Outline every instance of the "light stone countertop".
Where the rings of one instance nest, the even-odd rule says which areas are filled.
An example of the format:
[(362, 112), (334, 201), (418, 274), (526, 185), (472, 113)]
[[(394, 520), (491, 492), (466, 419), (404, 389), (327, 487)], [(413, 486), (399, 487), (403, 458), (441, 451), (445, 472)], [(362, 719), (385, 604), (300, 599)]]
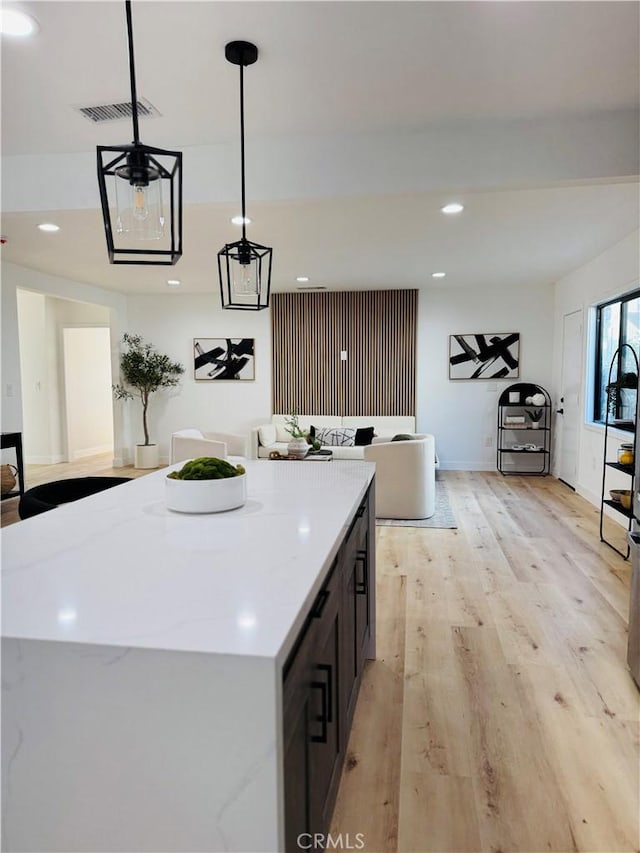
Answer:
[(167, 510), (164, 499), (166, 469), (2, 529), (2, 635), (12, 638), (262, 657), (283, 661), (376, 469), (371, 463), (342, 461), (325, 464), (242, 460), (247, 470), (247, 502), (242, 508), (219, 514), (183, 515)]

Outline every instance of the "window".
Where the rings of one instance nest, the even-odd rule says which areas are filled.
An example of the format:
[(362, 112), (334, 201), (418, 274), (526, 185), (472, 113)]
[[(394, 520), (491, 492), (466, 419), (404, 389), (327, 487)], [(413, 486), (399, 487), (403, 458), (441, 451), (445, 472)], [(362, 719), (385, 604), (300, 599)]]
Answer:
[[(607, 395), (607, 386), (612, 359), (617, 349), (623, 344), (629, 344), (638, 356), (640, 349), (640, 289), (614, 300), (598, 306), (596, 310), (596, 355), (594, 397), (594, 422), (604, 422), (606, 417)], [(621, 387), (614, 389), (609, 401), (610, 408), (609, 419), (635, 421), (636, 406), (637, 366), (632, 351), (625, 347), (619, 355), (617, 362), (611, 370), (611, 382), (621, 380)]]

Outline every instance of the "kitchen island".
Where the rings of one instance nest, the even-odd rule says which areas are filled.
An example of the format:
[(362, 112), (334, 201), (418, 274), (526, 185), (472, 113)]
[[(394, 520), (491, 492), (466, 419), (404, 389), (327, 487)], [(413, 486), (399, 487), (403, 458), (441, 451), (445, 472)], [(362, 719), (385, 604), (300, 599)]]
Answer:
[(373, 466), (363, 462), (317, 465), (247, 461), (247, 504), (230, 512), (201, 516), (170, 513), (164, 502), (165, 469), (2, 530), (2, 769), (3, 851), (270, 851), (293, 849), (301, 831), (327, 831), (364, 659), (375, 655), (375, 572)]

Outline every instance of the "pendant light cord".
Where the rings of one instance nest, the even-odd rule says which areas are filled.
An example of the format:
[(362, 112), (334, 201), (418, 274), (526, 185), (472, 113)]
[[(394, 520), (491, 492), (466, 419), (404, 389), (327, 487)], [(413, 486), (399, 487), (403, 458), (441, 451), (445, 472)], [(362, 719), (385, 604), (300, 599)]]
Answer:
[(129, 61), (129, 65), (131, 89), (132, 111), (133, 131), (134, 135), (133, 144), (138, 145), (140, 141), (139, 136), (137, 96), (134, 57), (131, 6), (131, 0), (125, 0), (128, 39)]
[(246, 241), (246, 206), (245, 183), (245, 152), (244, 129), (244, 85), (243, 76), (244, 66), (240, 62), (240, 124), (241, 146), (241, 190), (242, 212), (242, 239)]

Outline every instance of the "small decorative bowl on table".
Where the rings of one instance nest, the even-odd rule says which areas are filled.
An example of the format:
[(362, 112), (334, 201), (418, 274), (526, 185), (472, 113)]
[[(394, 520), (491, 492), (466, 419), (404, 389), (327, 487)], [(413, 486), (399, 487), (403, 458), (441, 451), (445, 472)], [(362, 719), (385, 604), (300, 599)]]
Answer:
[(611, 500), (617, 503), (620, 503), (624, 509), (630, 509), (631, 505), (631, 491), (629, 490), (613, 489), (609, 491)]
[(221, 512), (241, 507), (246, 501), (246, 474), (243, 465), (233, 465), (227, 461), (212, 457), (201, 457), (189, 461), (178, 471), (171, 472), (165, 479), (166, 506), (172, 511), (186, 513), (212, 513)]

